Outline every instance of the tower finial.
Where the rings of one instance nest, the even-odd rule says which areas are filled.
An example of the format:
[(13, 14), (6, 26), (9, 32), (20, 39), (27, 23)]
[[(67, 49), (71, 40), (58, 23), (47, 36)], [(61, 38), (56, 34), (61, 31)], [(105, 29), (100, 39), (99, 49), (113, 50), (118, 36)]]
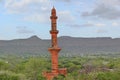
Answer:
[(52, 10), (56, 10), (54, 6), (53, 6)]
[(56, 16), (56, 10), (54, 6), (53, 7), (51, 13), (51, 15)]

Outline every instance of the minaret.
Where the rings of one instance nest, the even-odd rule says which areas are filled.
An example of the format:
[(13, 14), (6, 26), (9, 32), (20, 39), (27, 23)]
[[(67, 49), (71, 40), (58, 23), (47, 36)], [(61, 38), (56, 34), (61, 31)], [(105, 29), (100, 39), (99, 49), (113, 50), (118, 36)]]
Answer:
[(57, 20), (56, 11), (54, 7), (53, 8), (51, 14), (51, 18), (50, 16), (51, 22), (51, 28), (50, 32), (51, 36), (51, 39), (52, 43), (51, 41), (52, 45), (51, 43), (52, 46), (48, 49), (51, 54), (52, 68), (52, 72), (58, 74), (58, 53), (61, 49), (58, 47), (57, 40), (57, 36), (58, 32), (57, 27), (56, 23), (57, 25), (56, 20)]
[(59, 69), (58, 66), (58, 54), (61, 49), (61, 48), (58, 47), (57, 38), (58, 31), (57, 28), (57, 21), (56, 10), (53, 6), (53, 10), (52, 8), (50, 19), (51, 19), (51, 28), (50, 32), (51, 36), (51, 46), (52, 47), (48, 48), (49, 53), (50, 51), (51, 56), (51, 60), (52, 64), (51, 63), (52, 67), (52, 71), (50, 72), (44, 72), (44, 74), (43, 75), (48, 79), (46, 80), (51, 80), (55, 77), (56, 77), (60, 74), (64, 75), (65, 77), (67, 73), (67, 72), (66, 68)]

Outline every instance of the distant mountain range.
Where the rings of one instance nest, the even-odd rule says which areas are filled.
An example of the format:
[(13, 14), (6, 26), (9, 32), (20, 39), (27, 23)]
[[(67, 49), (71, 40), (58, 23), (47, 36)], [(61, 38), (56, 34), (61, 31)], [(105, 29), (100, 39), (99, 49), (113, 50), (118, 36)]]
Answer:
[[(62, 48), (61, 52), (58, 54), (62, 55), (66, 55), (66, 56), (70, 55), (74, 55), (89, 54), (96, 54), (113, 53), (120, 53), (120, 38), (113, 39), (109, 37), (99, 38), (78, 38), (66, 36), (63, 36), (58, 38), (59, 46), (61, 48)], [(47, 55), (49, 54), (48, 49), (50, 47), (51, 41), (49, 40), (43, 40), (37, 37), (37, 36), (33, 36), (27, 39), (23, 39), (7, 40), (0, 40), (0, 54), (11, 54), (28, 55)]]

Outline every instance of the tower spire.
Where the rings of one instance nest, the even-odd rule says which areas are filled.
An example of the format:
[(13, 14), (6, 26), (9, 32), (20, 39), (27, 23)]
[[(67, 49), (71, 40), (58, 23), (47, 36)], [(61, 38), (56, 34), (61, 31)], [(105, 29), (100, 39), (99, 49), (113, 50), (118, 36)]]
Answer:
[(51, 17), (50, 15), (51, 23), (51, 28), (50, 32), (51, 36), (51, 46), (52, 47), (48, 48), (48, 52), (49, 51), (51, 55), (52, 69), (50, 73), (46, 72), (45, 71), (44, 76), (48, 79), (46, 80), (51, 80), (55, 77), (56, 77), (60, 74), (64, 75), (65, 77), (67, 73), (67, 72), (66, 68), (59, 69), (58, 66), (58, 54), (61, 49), (61, 48), (58, 47), (57, 38), (58, 31), (57, 28), (57, 19), (58, 17), (56, 15), (56, 9), (53, 7), (51, 11)]
[(51, 37), (52, 41), (51, 39), (52, 43), (52, 47), (57, 47), (58, 43), (57, 45), (57, 36), (58, 32), (57, 27), (57, 19), (58, 17), (56, 15), (56, 10), (53, 6), (51, 13), (50, 20), (51, 18), (51, 30), (50, 31)]

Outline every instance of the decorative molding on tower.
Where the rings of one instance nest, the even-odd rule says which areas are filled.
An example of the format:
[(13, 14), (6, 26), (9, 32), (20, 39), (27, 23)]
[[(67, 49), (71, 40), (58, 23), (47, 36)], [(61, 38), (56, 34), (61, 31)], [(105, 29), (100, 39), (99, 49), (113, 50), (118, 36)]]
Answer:
[(47, 80), (51, 80), (55, 77), (56, 77), (60, 74), (66, 76), (67, 72), (67, 69), (65, 68), (59, 69), (58, 64), (58, 53), (60, 52), (61, 48), (58, 47), (58, 42), (57, 44), (58, 39), (57, 41), (57, 35), (59, 32), (57, 29), (57, 19), (58, 17), (56, 15), (56, 9), (53, 7), (51, 11), (51, 17), (50, 15), (51, 23), (51, 28), (50, 32), (51, 36), (51, 46), (52, 47), (48, 48), (49, 53), (50, 51), (51, 56), (51, 60), (52, 64), (50, 65), (52, 65), (52, 69), (51, 72), (45, 72), (43, 73), (44, 77), (46, 77)]

